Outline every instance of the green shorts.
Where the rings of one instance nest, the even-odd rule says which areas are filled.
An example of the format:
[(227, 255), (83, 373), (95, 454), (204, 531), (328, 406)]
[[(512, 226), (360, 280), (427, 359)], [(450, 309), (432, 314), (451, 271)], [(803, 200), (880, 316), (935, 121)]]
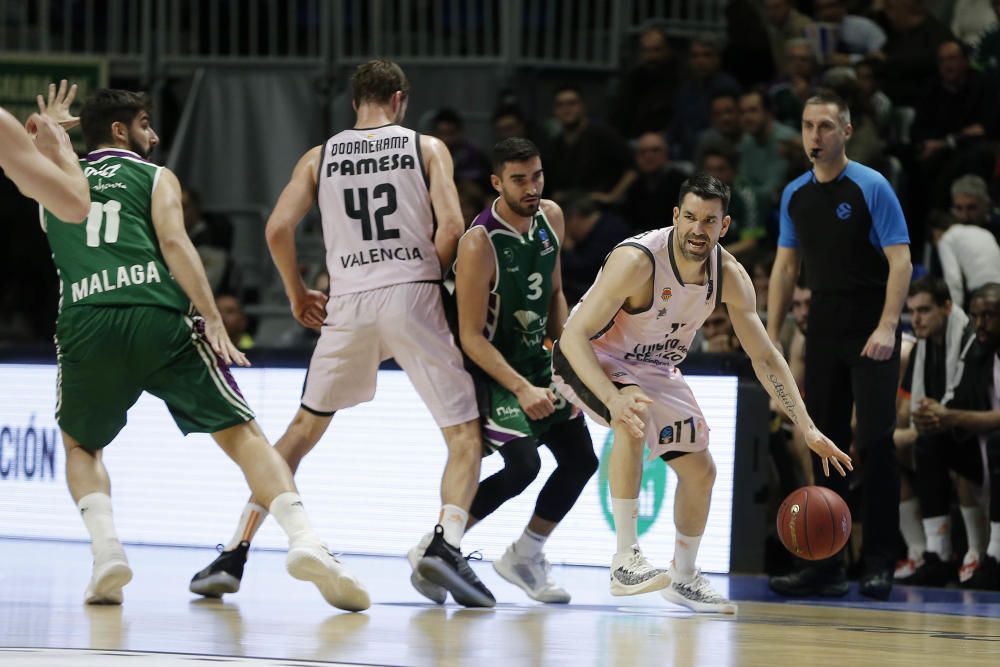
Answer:
[(252, 420), (254, 416), (224, 363), (216, 357), (202, 333), (202, 323), (173, 310), (154, 306), (75, 306), (61, 312), (57, 325), (58, 378), (56, 415), (60, 428), (89, 450), (98, 450), (108, 445), (126, 424), (128, 410), (145, 390), (163, 400), (183, 434), (195, 432), (212, 433)]
[(577, 415), (578, 410), (557, 392), (551, 380), (551, 370), (547, 370), (527, 379), (536, 386), (550, 388), (556, 395), (555, 412), (540, 420), (532, 420), (523, 411), (516, 396), (483, 373), (475, 375), (477, 383), (481, 383), (477, 391), (482, 417), (482, 436), (487, 453), (492, 453), (510, 441), (527, 437), (533, 437), (541, 440), (546, 432), (554, 425), (568, 421)]

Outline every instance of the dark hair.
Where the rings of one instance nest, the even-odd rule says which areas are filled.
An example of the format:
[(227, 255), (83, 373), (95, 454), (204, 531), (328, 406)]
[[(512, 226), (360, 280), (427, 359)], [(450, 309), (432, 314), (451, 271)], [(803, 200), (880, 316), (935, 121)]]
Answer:
[(509, 104), (497, 108), (492, 115), (491, 120), (494, 123), (503, 117), (512, 116), (522, 123), (527, 123), (526, 118), (524, 114), (517, 105)]
[(540, 155), (540, 151), (534, 143), (526, 139), (517, 137), (511, 137), (498, 142), (493, 148), (491, 158), (493, 173), (500, 177), (502, 173), (504, 165), (510, 162), (522, 162)]
[(728, 209), (730, 198), (730, 191), (729, 187), (716, 178), (704, 172), (697, 172), (682, 183), (679, 193), (678, 206), (679, 208), (688, 193), (692, 194), (704, 200), (717, 199), (721, 201), (724, 215)]
[(553, 94), (553, 98), (564, 92), (574, 92), (583, 102), (583, 95), (582, 91), (580, 87), (574, 84), (562, 84), (557, 86)]
[(847, 101), (833, 90), (829, 89), (820, 89), (816, 94), (807, 99), (804, 106), (817, 105), (834, 105), (837, 109), (837, 115), (842, 124), (846, 125), (851, 122), (850, 111)]
[(380, 58), (371, 60), (357, 67), (351, 79), (352, 95), (353, 102), (359, 106), (366, 102), (381, 104), (387, 104), (396, 91), (401, 91), (404, 97), (408, 96), (410, 85), (408, 79), (399, 65), (389, 60)]
[(702, 151), (699, 160), (699, 170), (704, 170), (704, 166), (707, 159), (711, 157), (720, 157), (726, 160), (734, 170), (738, 168), (739, 164), (739, 153), (719, 145), (711, 145)]
[(560, 204), (567, 218), (574, 214), (586, 217), (599, 210), (597, 204), (587, 192), (582, 190), (574, 190), (565, 194), (560, 202)]
[(759, 88), (753, 87), (755, 88), (750, 88), (743, 91), (738, 95), (738, 100), (748, 96), (755, 95), (759, 96), (763, 110), (770, 113), (773, 107), (770, 97), (767, 92)]
[(738, 93), (730, 90), (722, 90), (714, 93), (710, 96), (709, 103), (709, 109), (713, 105), (716, 100), (725, 98), (726, 99), (732, 99), (734, 103), (738, 105), (738, 100), (742, 93), (743, 92)]
[(459, 130), (463, 130), (463, 121), (460, 115), (455, 109), (446, 107), (439, 110), (437, 112), (432, 118), (432, 125), (435, 126), (441, 123), (448, 123), (453, 125)]
[(995, 282), (991, 282), (983, 285), (972, 292), (970, 299), (970, 304), (972, 299), (980, 298), (1000, 302), (1000, 283)]
[(116, 122), (129, 124), (143, 111), (151, 114), (152, 102), (146, 93), (114, 89), (98, 89), (83, 104), (80, 114), (82, 131), (87, 150), (92, 151), (102, 145), (113, 143), (111, 125)]
[(946, 282), (942, 278), (930, 275), (926, 275), (911, 282), (907, 295), (911, 297), (921, 293), (928, 293), (937, 306), (944, 306), (947, 302), (951, 300), (951, 295)]
[(949, 37), (938, 44), (935, 50), (935, 58), (940, 50), (940, 48), (946, 44), (954, 44), (958, 46), (963, 57), (967, 60), (971, 57), (971, 48), (964, 42), (954, 37)]
[(949, 212), (940, 210), (933, 210), (928, 214), (927, 223), (928, 230), (948, 230), (955, 222), (955, 220)]

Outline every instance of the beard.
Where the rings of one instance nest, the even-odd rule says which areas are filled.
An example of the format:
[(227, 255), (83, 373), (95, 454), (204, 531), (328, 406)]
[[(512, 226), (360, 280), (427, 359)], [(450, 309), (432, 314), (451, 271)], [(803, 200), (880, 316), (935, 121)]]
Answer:
[[(695, 237), (694, 235), (688, 235), (680, 240), (680, 250), (683, 257), (689, 261), (702, 261), (709, 258), (714, 245), (708, 237), (702, 238)], [(688, 244), (688, 240), (700, 241), (704, 241), (705, 244), (702, 252), (698, 252), (692, 249)]]
[(527, 217), (533, 217), (539, 210), (541, 198), (539, 197), (538, 201), (532, 204), (530, 204), (517, 200), (513, 200), (504, 195), (504, 200), (507, 206), (515, 213), (520, 216)]
[(148, 159), (148, 158), (152, 151), (150, 145), (142, 146), (130, 133), (128, 138), (129, 150), (137, 154), (144, 159)]

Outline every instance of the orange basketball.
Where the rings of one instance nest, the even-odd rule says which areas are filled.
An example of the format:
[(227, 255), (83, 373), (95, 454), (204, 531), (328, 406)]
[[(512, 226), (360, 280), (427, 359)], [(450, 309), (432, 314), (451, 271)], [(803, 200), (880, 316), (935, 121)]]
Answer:
[(846, 502), (832, 490), (817, 486), (805, 486), (789, 494), (779, 508), (777, 518), (777, 531), (782, 544), (793, 554), (806, 560), (821, 560), (833, 556), (843, 548), (849, 538), (852, 527), (852, 518)]

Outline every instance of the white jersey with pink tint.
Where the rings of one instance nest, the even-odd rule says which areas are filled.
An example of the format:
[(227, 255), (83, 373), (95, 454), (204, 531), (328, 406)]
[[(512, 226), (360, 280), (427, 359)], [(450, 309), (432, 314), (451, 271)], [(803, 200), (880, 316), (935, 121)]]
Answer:
[(687, 355), (689, 347), (699, 328), (721, 301), (721, 249), (717, 246), (711, 254), (706, 266), (705, 284), (684, 284), (678, 271), (671, 239), (676, 230), (672, 227), (649, 231), (621, 242), (617, 247), (626, 246), (637, 247), (647, 254), (653, 264), (653, 299), (648, 309), (631, 313), (623, 307), (606, 327), (591, 340), (596, 355), (618, 360), (633, 368), (668, 369), (680, 363)]
[(321, 214), (332, 296), (355, 293), (403, 283), (441, 280), (441, 269), (433, 241), (434, 223), (427, 179), (421, 157), (418, 133), (394, 124), (374, 128), (346, 130), (328, 139), (324, 146), (318, 176), (317, 198)]

